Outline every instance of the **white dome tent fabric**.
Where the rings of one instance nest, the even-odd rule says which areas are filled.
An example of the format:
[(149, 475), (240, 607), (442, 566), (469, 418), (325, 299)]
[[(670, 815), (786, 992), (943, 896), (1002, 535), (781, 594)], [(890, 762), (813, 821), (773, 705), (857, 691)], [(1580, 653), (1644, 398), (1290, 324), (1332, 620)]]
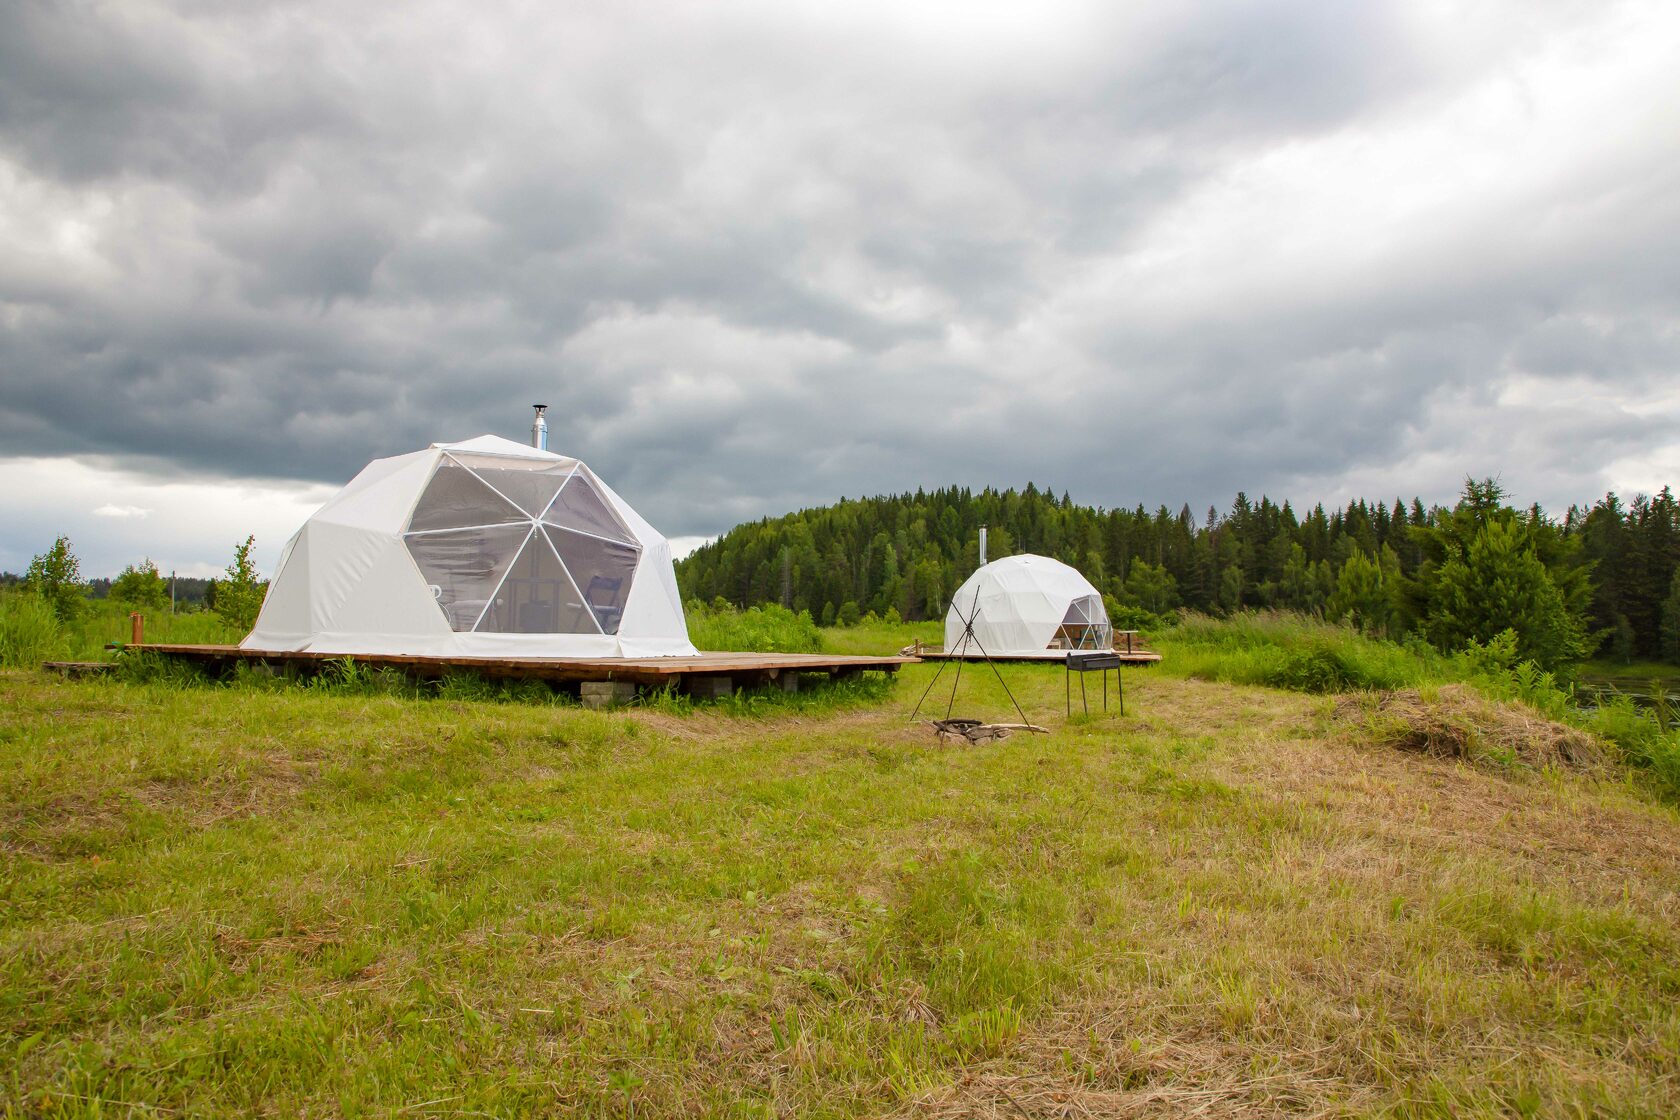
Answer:
[(241, 648), (280, 652), (457, 657), (621, 657), (692, 656), (669, 543), (581, 461), (490, 435), (372, 462), (308, 520), (286, 546), (254, 629)]
[(976, 570), (954, 594), (946, 617), (944, 650), (948, 656), (1056, 659), (1073, 649), (1110, 649), (1113, 633), (1100, 592), (1075, 569), (1052, 558), (1026, 554), (998, 559)]

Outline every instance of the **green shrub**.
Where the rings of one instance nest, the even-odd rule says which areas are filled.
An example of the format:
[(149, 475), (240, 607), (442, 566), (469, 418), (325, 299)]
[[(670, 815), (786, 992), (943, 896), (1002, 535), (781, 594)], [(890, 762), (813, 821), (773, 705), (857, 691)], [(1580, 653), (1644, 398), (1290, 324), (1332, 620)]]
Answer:
[(1177, 621), (1177, 613), (1157, 614), (1140, 606), (1122, 602), (1112, 595), (1103, 595), (1105, 610), (1114, 629), (1137, 631), (1147, 637), (1175, 625)]
[(266, 595), (267, 583), (259, 579), (252, 555), (254, 548), (254, 536), (248, 536), (245, 541), (235, 546), (235, 558), (226, 570), (227, 578), (218, 582), (214, 609), (226, 622), (228, 626), (243, 634), (250, 631), (254, 625)]
[(1586, 712), (1588, 728), (1617, 745), (1628, 763), (1645, 770), (1662, 792), (1672, 800), (1680, 800), (1680, 731), (1667, 728), (1651, 713), (1641, 710), (1626, 696), (1618, 696)]
[(1323, 693), (1344, 692), (1361, 685), (1360, 665), (1339, 649), (1326, 644), (1311, 647), (1284, 650), (1281, 658), (1265, 675), (1265, 683), (1274, 687), (1304, 692)]
[(69, 623), (79, 615), (85, 606), (85, 587), (80, 574), (79, 560), (72, 551), (69, 539), (61, 534), (48, 551), (33, 558), (26, 572), (25, 581), (27, 588), (48, 602), (61, 622)]
[(109, 592), (109, 600), (134, 610), (165, 610), (171, 605), (169, 587), (153, 561), (147, 558), (138, 565), (128, 565), (112, 583)]
[(28, 592), (0, 595), (0, 666), (12, 668), (38, 668), (42, 662), (63, 655), (67, 642), (58, 617), (51, 603), (43, 596)]

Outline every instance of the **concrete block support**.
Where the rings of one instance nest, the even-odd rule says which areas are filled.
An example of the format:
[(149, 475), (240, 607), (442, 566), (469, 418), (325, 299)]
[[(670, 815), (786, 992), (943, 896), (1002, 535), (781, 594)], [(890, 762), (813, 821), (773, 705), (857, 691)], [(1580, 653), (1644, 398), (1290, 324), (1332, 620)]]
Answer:
[(686, 680), (686, 686), (690, 694), (697, 699), (717, 699), (729, 697), (734, 691), (733, 679), (729, 676), (707, 675), (690, 675)]
[(771, 685), (786, 693), (797, 693), (799, 689), (799, 673), (792, 671), (784, 670), (772, 678)]
[(610, 681), (590, 681), (581, 683), (581, 697), (583, 705), (590, 709), (603, 709), (629, 703), (636, 698), (636, 686), (633, 682)]

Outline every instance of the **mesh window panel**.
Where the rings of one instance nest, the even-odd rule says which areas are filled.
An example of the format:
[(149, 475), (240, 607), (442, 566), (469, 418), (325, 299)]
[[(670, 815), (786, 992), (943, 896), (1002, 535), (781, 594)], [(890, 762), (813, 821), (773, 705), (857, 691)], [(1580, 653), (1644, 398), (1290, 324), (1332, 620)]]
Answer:
[(1059, 635), (1068, 648), (1098, 649), (1107, 648), (1111, 643), (1111, 630), (1107, 619), (1106, 610), (1099, 596), (1086, 596), (1072, 601), (1060, 627)]
[(582, 600), (544, 535), (537, 531), (514, 562), (478, 628), (479, 632), (536, 634), (541, 633), (594, 634), (599, 632), (591, 612)]
[(1085, 612), (1090, 620), (1092, 637), (1091, 648), (1106, 649), (1112, 648), (1112, 628), (1102, 598), (1098, 596), (1087, 596), (1083, 601)]
[(575, 460), (565, 459), (557, 461), (527, 460), (503, 456), (467, 455), (450, 455), (456, 461), (465, 466), (532, 517), (540, 517), (577, 464)]
[(464, 467), (445, 456), (441, 461), (416, 506), (408, 527), (410, 532), (459, 528), (469, 526), (497, 525), (526, 519), (519, 510)]
[(1106, 625), (1108, 621), (1105, 608), (1100, 596), (1085, 596), (1073, 601), (1065, 621), (1097, 625)]
[(411, 535), (405, 538), (405, 543), (432, 591), (451, 628), (457, 631), (470, 631), (525, 541), (532, 533), (530, 522), (524, 521), (516, 525)]
[(634, 546), (550, 528), (547, 532), (602, 630), (605, 634), (617, 634), (639, 556), (639, 549)]
[(563, 487), (543, 518), (548, 524), (566, 529), (571, 529), (635, 545), (635, 538), (618, 517), (586, 476), (579, 472)]

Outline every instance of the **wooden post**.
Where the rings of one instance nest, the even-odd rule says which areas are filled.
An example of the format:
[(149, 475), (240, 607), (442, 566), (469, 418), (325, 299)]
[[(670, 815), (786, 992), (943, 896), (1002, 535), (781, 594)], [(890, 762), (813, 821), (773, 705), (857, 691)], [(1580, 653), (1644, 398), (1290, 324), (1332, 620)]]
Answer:
[(142, 612), (131, 612), (130, 616), (131, 628), (131, 644), (138, 645), (143, 644), (144, 638), (143, 632), (144, 620)]

